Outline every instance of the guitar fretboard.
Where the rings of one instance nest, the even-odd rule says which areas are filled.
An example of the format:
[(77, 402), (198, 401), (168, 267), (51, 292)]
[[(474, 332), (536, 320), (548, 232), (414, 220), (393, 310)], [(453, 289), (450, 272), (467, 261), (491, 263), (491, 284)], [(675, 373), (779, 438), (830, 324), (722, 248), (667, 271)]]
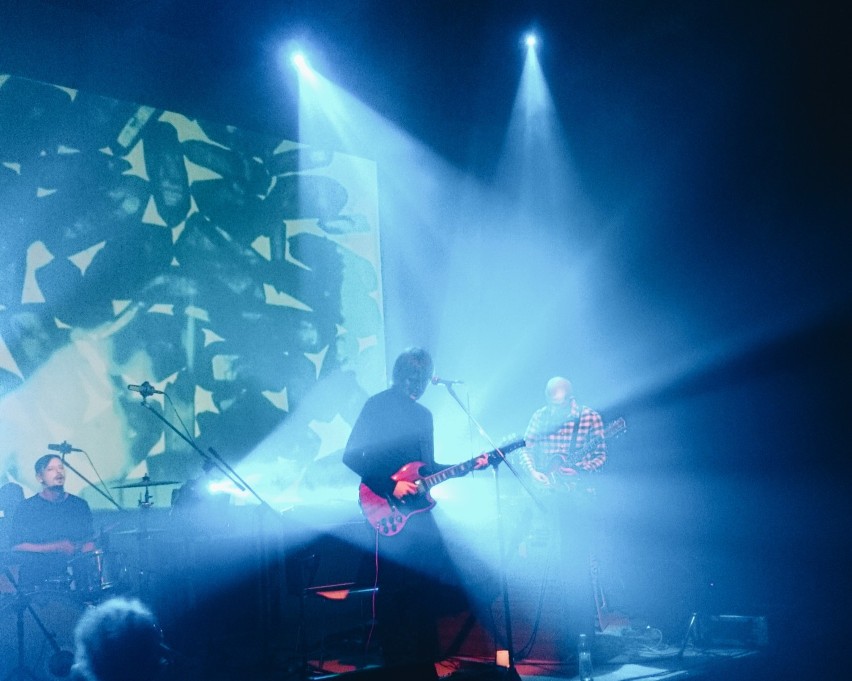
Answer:
[(421, 482), (427, 489), (451, 478), (464, 476), (471, 471), (477, 459), (473, 459), (468, 461), (460, 463), (445, 469), (437, 473), (422, 478)]
[[(427, 489), (446, 480), (451, 478), (464, 476), (473, 470), (477, 460), (483, 455), (481, 454), (471, 459), (449, 467), (441, 471), (424, 477), (420, 480), (420, 484)], [(502, 455), (508, 454), (516, 449), (525, 445), (524, 440), (517, 440), (487, 453), (489, 460), (489, 464), (494, 463), (495, 460), (502, 459)]]

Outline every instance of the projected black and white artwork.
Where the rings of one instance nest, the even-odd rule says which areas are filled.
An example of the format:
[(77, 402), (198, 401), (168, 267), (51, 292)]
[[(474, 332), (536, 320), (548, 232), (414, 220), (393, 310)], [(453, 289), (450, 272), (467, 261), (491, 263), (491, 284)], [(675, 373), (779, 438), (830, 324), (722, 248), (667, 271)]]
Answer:
[[(336, 460), (365, 396), (385, 387), (385, 373), (376, 176), (374, 162), (115, 99), (3, 74), (0, 83), (0, 481), (21, 483), (29, 495), (37, 490), (32, 464), (53, 443), (68, 442), (78, 449), (67, 459), (88, 476), (100, 475), (108, 485), (141, 479), (186, 481), (202, 474), (203, 459), (181, 434), (206, 453), (211, 447), (276, 502), (310, 483), (312, 467)], [(71, 473), (66, 487), (100, 507), (104, 501)], [(146, 397), (127, 388), (147, 381), (161, 393)]]

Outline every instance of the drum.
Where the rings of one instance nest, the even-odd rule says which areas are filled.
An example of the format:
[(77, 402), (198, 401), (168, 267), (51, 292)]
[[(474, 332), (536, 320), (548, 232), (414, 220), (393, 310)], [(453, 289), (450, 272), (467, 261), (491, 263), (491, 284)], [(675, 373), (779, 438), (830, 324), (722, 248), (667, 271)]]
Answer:
[(104, 594), (118, 591), (127, 587), (127, 570), (123, 554), (101, 550), (97, 550), (77, 556), (68, 563), (72, 576), (72, 583), (74, 591), (97, 598)]
[[(4, 595), (0, 602), (0, 678), (5, 678), (21, 664), (37, 678), (47, 681), (57, 681), (62, 677), (55, 674), (56, 668), (51, 669), (51, 659), (56, 657), (57, 651), (40, 627), (39, 621), (55, 639), (56, 643), (63, 655), (73, 654), (73, 633), (77, 623), (89, 607), (74, 592), (42, 590), (19, 596)], [(23, 645), (24, 660), (19, 661), (17, 628), (19, 613), (22, 617)]]

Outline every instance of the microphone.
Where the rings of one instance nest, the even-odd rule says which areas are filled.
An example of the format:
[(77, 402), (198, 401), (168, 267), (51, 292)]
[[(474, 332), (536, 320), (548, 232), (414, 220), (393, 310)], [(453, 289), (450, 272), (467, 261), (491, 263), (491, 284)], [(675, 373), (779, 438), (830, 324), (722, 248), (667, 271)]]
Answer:
[(441, 378), (437, 376), (432, 376), (431, 383), (435, 385), (440, 385), (451, 386), (457, 384), (463, 384), (464, 382), (460, 380), (454, 380)]
[(63, 455), (72, 452), (83, 452), (84, 450), (77, 448), (73, 447), (67, 442), (63, 441), (62, 443), (58, 444), (48, 444), (46, 449), (53, 451), (57, 451), (63, 454)]
[(139, 393), (145, 398), (149, 397), (154, 394), (164, 394), (164, 392), (156, 389), (147, 381), (144, 381), (141, 385), (131, 384), (126, 387), (130, 390)]

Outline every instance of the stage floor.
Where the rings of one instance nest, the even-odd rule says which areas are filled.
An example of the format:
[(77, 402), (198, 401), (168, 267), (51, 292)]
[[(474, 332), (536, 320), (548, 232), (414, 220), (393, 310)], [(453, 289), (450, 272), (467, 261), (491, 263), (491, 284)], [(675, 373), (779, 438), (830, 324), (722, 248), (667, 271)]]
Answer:
[[(618, 657), (595, 665), (594, 681), (670, 681), (688, 679), (751, 681), (770, 678), (765, 655), (759, 651), (740, 649), (687, 649), (681, 658), (678, 647), (659, 651), (656, 657), (649, 655), (646, 661), (625, 660)], [(497, 666), (493, 661), (469, 658), (449, 658), (435, 665), (439, 678), (451, 681), (509, 681), (515, 676), (506, 669)], [(369, 663), (359, 667), (350, 660), (326, 660), (322, 662), (315, 660), (310, 663), (311, 672), (306, 678), (314, 680), (327, 679), (367, 681), (373, 679), (384, 681), (394, 678), (377, 664)], [(514, 665), (520, 681), (571, 681), (579, 679), (575, 664), (544, 660), (525, 660)]]

